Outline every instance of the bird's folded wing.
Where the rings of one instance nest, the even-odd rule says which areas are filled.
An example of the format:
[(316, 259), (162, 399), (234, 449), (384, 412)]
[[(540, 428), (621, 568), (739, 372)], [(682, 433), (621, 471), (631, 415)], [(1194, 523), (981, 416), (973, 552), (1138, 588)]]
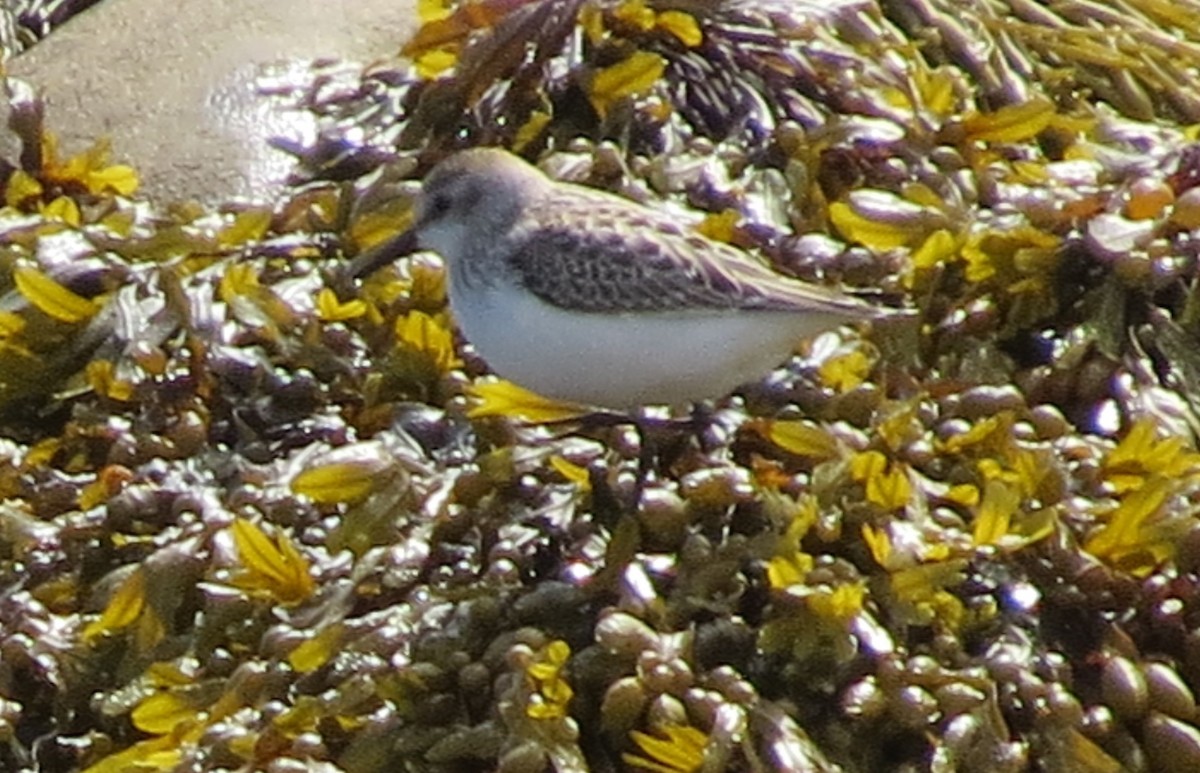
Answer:
[(526, 288), (548, 303), (589, 312), (653, 312), (699, 310), (757, 310), (822, 313), (863, 320), (873, 314), (870, 305), (834, 290), (777, 274), (737, 248), (708, 239), (667, 216), (600, 193), (572, 208), (559, 201), (533, 212), (515, 228), (516, 247), (511, 256), (512, 267)]

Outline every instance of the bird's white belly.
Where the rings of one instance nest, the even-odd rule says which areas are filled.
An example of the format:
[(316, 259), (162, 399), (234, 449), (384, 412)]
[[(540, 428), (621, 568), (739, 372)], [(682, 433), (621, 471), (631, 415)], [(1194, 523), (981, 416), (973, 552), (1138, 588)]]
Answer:
[(724, 395), (743, 383), (758, 378), (784, 360), (801, 339), (835, 327), (843, 320), (829, 315), (788, 314), (765, 312), (666, 312), (651, 314), (602, 314), (564, 311), (514, 287), (471, 293), (468, 299), (457, 297), (451, 288), (451, 307), (465, 336), (497, 374), (545, 396), (599, 406), (623, 408), (652, 404), (676, 405)]

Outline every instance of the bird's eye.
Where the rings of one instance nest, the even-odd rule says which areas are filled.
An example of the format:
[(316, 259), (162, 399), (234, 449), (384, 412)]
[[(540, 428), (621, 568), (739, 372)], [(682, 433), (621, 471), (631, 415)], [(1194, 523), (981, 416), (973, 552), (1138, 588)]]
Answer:
[(439, 219), (447, 213), (451, 207), (451, 201), (450, 197), (444, 194), (435, 194), (427, 200), (423, 219), (428, 220), (434, 220)]

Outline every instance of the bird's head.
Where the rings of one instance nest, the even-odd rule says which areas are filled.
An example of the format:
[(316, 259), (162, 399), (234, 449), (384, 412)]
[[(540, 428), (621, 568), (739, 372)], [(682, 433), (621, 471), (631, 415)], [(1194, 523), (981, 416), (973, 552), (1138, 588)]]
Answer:
[(522, 211), (542, 193), (548, 181), (540, 171), (515, 155), (496, 148), (479, 148), (460, 152), (439, 163), (424, 180), (415, 211), (414, 229), (421, 247), (438, 252), (448, 261), (456, 261), (465, 254), (477, 255), (488, 250), (472, 249), (472, 246), (484, 247), (502, 237), (518, 219)]
[(494, 252), (489, 248), (509, 230), (525, 208), (544, 192), (550, 181), (535, 167), (509, 152), (494, 148), (480, 148), (458, 152), (441, 161), (426, 175), (415, 204), (413, 225), (398, 236), (358, 256), (346, 267), (345, 275), (350, 282), (419, 249), (428, 249), (439, 253), (452, 268), (468, 256), (485, 258)]

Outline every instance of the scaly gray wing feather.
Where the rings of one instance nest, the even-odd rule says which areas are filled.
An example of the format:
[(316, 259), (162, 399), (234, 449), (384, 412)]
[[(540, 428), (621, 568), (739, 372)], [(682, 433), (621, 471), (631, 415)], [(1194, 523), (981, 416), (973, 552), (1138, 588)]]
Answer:
[(710, 240), (662, 214), (602, 192), (572, 186), (572, 193), (555, 196), (529, 211), (516, 226), (518, 246), (511, 256), (512, 267), (523, 285), (547, 303), (590, 312), (627, 312), (707, 309), (712, 310), (758, 310), (822, 313), (854, 319), (867, 319), (877, 314), (870, 305), (836, 291), (777, 274), (734, 247)]

